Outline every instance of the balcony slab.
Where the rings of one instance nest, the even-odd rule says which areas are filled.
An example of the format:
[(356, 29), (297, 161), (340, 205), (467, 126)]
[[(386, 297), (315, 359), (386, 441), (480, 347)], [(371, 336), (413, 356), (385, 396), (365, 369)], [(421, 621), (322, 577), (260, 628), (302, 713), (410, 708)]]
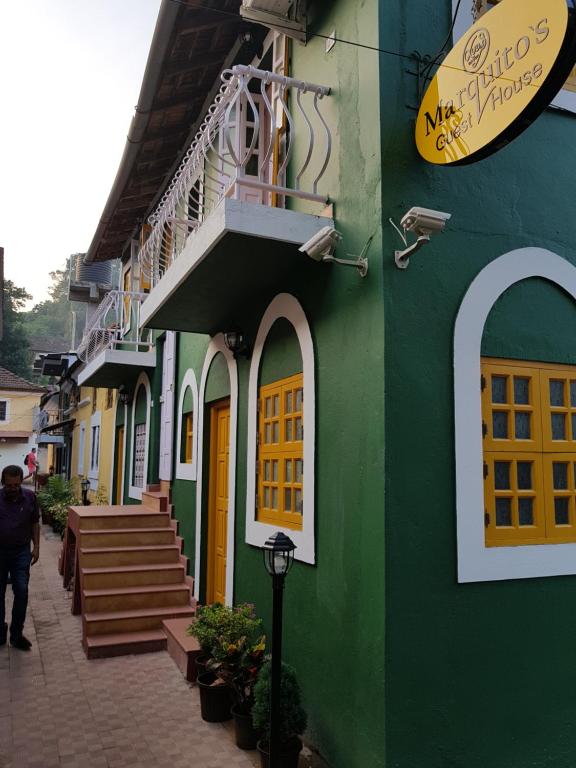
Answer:
[(78, 386), (107, 387), (115, 388), (122, 384), (129, 386), (135, 383), (142, 369), (152, 368), (156, 367), (156, 350), (143, 352), (109, 349), (104, 349), (94, 359), (87, 363), (83, 370), (78, 375)]
[(309, 263), (311, 269), (319, 266), (297, 249), (323, 227), (334, 224), (330, 218), (224, 198), (198, 230), (190, 235), (184, 249), (141, 305), (140, 322), (142, 327), (213, 334), (231, 328), (249, 299), (282, 284), (282, 277)]

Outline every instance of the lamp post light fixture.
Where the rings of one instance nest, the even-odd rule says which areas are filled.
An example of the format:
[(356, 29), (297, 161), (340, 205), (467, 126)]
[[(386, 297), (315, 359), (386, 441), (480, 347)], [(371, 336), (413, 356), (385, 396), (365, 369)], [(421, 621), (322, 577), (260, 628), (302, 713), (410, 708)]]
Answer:
[(85, 506), (89, 505), (88, 494), (90, 487), (90, 479), (85, 478), (81, 481), (82, 497), (82, 504)]
[(285, 578), (291, 567), (294, 556), (295, 545), (290, 538), (281, 532), (275, 532), (265, 543), (263, 549), (264, 563), (267, 571), (272, 576), (273, 594), (272, 643), (270, 706), (270, 742), (269, 746), (270, 768), (279, 768), (280, 752), (280, 702), (281, 680), (282, 634), (283, 591)]
[(236, 359), (240, 354), (247, 359), (250, 357), (251, 352), (250, 347), (241, 331), (234, 330), (223, 333), (225, 346), (230, 350)]

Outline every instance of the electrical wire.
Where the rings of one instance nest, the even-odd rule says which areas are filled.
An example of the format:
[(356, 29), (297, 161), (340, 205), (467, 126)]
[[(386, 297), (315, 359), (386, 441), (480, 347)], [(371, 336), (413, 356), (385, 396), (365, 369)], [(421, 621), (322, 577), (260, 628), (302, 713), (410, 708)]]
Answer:
[[(315, 37), (336, 42), (395, 57), (414, 61), (414, 54), (406, 54), (341, 38), (315, 32), (311, 32), (306, 34), (310, 38)], [(174, 3), (192, 11), (206, 11), (232, 18), (238, 22), (239, 14), (211, 7), (196, 2), (192, 5), (184, 0), (169, 0)], [(459, 0), (454, 13), (449, 33), (442, 47), (426, 68), (425, 72), (426, 78), (449, 42), (455, 25), (458, 12), (462, 1)], [(464, 68), (446, 64), (442, 61), (437, 67), (470, 74)], [(275, 23), (274, 28), (293, 32), (293, 27)], [(513, 80), (502, 75), (498, 79), (504, 81), (513, 82)], [(534, 83), (530, 83), (529, 88), (539, 88)]]

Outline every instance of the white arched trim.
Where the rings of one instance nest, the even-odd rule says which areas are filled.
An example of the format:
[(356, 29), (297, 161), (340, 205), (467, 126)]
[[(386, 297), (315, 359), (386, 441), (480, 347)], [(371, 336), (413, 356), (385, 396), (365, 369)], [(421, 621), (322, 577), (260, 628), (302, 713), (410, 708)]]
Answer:
[(210, 340), (202, 370), (198, 402), (198, 437), (196, 443), (198, 447), (196, 497), (196, 528), (194, 597), (199, 597), (201, 581), (201, 554), (203, 467), (204, 401), (209, 370), (214, 357), (219, 353), (223, 354), (227, 364), (230, 384), (230, 424), (228, 470), (228, 508), (227, 531), (226, 580), (226, 592), (225, 601), (226, 605), (233, 605), (235, 540), (235, 518), (237, 427), (238, 389), (238, 378), (236, 361), (224, 342), (224, 335), (220, 333)]
[[(295, 559), (310, 564), (315, 564), (315, 391), (314, 351), (312, 336), (303, 308), (295, 297), (286, 293), (281, 293), (274, 298), (265, 312), (259, 327), (252, 355), (249, 379), (248, 402), (247, 465), (246, 530), (246, 543), (262, 547), (269, 536), (277, 530), (282, 530), (296, 543)], [(304, 395), (303, 402), (304, 436), (303, 455), (303, 523), (301, 532), (257, 521), (255, 516), (256, 502), (257, 422), (258, 383), (261, 358), (267, 336), (275, 321), (282, 317), (290, 322), (295, 330), (302, 354)]]
[[(195, 374), (192, 369), (188, 369), (185, 374), (181, 384), (178, 406), (176, 426), (177, 432), (177, 443), (176, 478), (193, 481), (197, 480), (197, 454), (198, 442), (197, 438), (198, 430), (198, 388)], [(183, 408), (187, 389), (191, 389), (193, 408), (192, 463), (181, 462)]]
[(122, 456), (116, 458), (122, 462), (122, 472), (120, 498), (123, 502), (124, 496), (124, 482), (126, 465), (125, 464), (126, 457), (127, 413), (127, 405), (121, 404), (117, 394), (115, 405), (112, 424), (113, 424), (111, 463), (109, 489), (109, 503), (114, 504), (113, 492), (117, 466), (117, 462), (115, 462), (116, 446), (116, 438), (118, 427), (123, 425), (116, 423), (118, 410), (124, 408), (123, 418), (124, 432), (125, 437), (123, 444)]
[[(150, 422), (151, 398), (151, 390), (149, 378), (145, 373), (141, 373), (136, 384), (132, 401), (131, 416), (130, 452), (129, 485), (129, 497), (141, 500), (143, 492), (146, 488), (148, 473)], [(144, 386), (146, 397), (146, 418), (145, 441), (145, 456), (142, 488), (134, 486), (133, 482), (134, 462), (135, 432), (135, 422), (136, 408), (140, 387)]]
[(540, 248), (523, 248), (508, 253), (494, 260), (479, 273), (470, 286), (461, 304), (455, 324), (454, 353), (456, 491), (457, 522), (458, 582), (472, 582), (576, 574), (576, 543), (489, 548), (485, 546), (484, 514), (483, 461), (480, 368), (481, 344), (485, 322), (495, 302), (513, 284), (532, 277), (540, 277), (557, 284), (576, 300), (576, 268), (566, 260), (551, 252)]

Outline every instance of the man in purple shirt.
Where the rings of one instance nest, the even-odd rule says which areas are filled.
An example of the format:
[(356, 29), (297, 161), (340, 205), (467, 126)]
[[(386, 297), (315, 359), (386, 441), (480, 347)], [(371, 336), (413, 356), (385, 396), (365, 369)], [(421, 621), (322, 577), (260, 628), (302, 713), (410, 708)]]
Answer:
[(5, 621), (5, 595), (9, 575), (14, 595), (10, 633), (10, 643), (12, 647), (22, 650), (30, 650), (32, 643), (22, 634), (27, 610), (30, 567), (39, 560), (39, 513), (35, 494), (31, 490), (22, 488), (23, 472), (19, 466), (11, 465), (4, 468), (1, 475), (0, 506), (0, 646), (6, 644), (8, 627)]

